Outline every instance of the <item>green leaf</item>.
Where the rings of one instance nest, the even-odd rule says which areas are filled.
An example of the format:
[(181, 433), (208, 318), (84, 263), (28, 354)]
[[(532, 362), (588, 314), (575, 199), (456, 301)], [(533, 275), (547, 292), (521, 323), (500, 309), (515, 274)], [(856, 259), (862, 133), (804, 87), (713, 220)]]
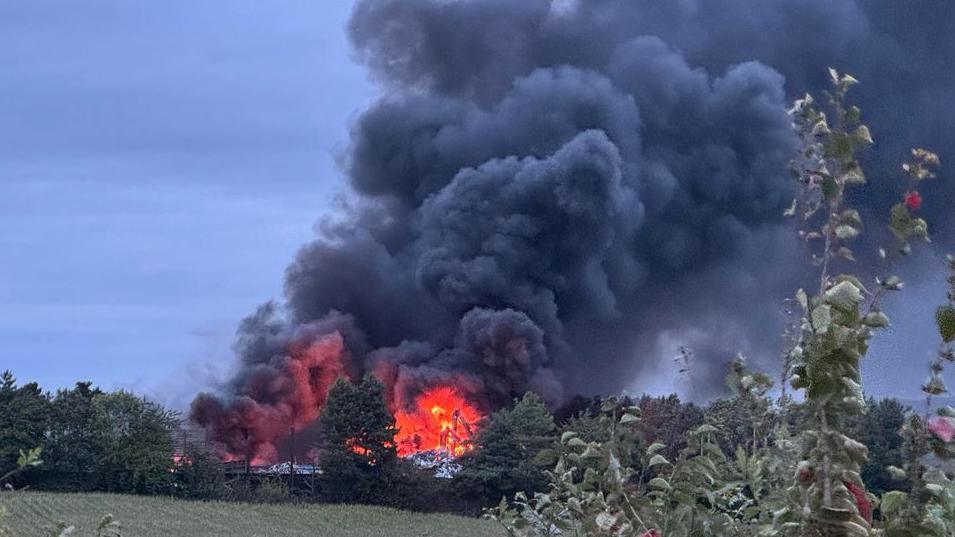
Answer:
[(38, 447), (27, 450), (19, 450), (19, 455), (17, 461), (18, 468), (36, 467), (42, 464), (40, 457), (43, 448)]
[(849, 261), (856, 261), (852, 250), (846, 247), (840, 247), (837, 252), (840, 257)]
[(914, 219), (909, 211), (903, 203), (899, 203), (892, 207), (890, 214), (890, 222), (889, 227), (892, 232), (900, 242), (906, 243), (920, 232), (927, 233), (927, 229), (922, 220), (921, 224), (916, 221), (921, 219)]
[(572, 439), (577, 437), (578, 433), (571, 431), (566, 431), (561, 435), (561, 439), (560, 440), (562, 444), (566, 444)]
[(933, 376), (928, 378), (922, 387), (922, 391), (930, 395), (936, 396), (947, 392), (947, 388), (944, 382), (944, 380), (937, 376)]
[(649, 481), (648, 485), (652, 488), (660, 490), (669, 490), (671, 487), (668, 481), (660, 477), (655, 477)]
[(740, 380), (740, 386), (745, 390), (747, 390), (753, 386), (754, 382), (754, 378), (750, 375), (744, 375)]
[(839, 75), (837, 71), (833, 68), (829, 66), (828, 71), (831, 81), (833, 85), (837, 85), (839, 82)]
[(879, 284), (885, 289), (894, 291), (901, 290), (904, 286), (904, 282), (897, 276), (891, 276), (884, 280), (879, 280)]
[(816, 332), (823, 333), (827, 332), (831, 323), (831, 307), (828, 305), (820, 305), (813, 309), (811, 313), (812, 325)]
[(696, 429), (691, 433), (694, 435), (698, 435), (715, 432), (718, 430), (715, 427), (709, 424), (703, 424)]
[(550, 449), (544, 449), (539, 452), (533, 457), (532, 461), (536, 466), (547, 467), (552, 467), (557, 461), (559, 457), (557, 451)]
[(867, 326), (875, 328), (884, 328), (889, 326), (890, 324), (889, 318), (885, 314), (881, 312), (873, 312), (866, 315), (864, 322)]
[(865, 184), (866, 180), (865, 176), (861, 169), (857, 168), (854, 168), (847, 171), (840, 175), (841, 180), (846, 184), (851, 185), (858, 185)]
[(626, 413), (620, 418), (619, 423), (622, 425), (624, 425), (640, 421), (640, 418), (630, 413)]
[(841, 274), (835, 278), (835, 283), (847, 282), (851, 283), (856, 287), (863, 293), (868, 293), (867, 289), (857, 277), (850, 274)]
[(947, 305), (939, 308), (936, 313), (936, 319), (939, 331), (943, 341), (947, 343), (955, 341), (955, 306), (951, 305)]
[(655, 442), (649, 446), (646, 451), (649, 456), (667, 447), (666, 445), (658, 442)]
[(849, 281), (843, 281), (827, 291), (824, 295), (824, 300), (828, 303), (844, 311), (849, 311), (858, 306), (864, 299), (862, 292), (855, 284)]
[(920, 218), (915, 218), (913, 221), (912, 236), (918, 238), (925, 240), (930, 242), (928, 232), (928, 227), (927, 223), (924, 219)]
[(863, 390), (861, 385), (853, 379), (845, 376), (841, 378), (843, 385), (847, 388), (854, 398), (862, 402), (865, 400)]
[(851, 106), (846, 112), (844, 118), (847, 123), (853, 123), (859, 121), (861, 117), (861, 111), (858, 106)]
[(595, 521), (596, 525), (604, 532), (609, 532), (614, 526), (617, 522), (617, 516), (614, 515), (606, 511), (600, 513), (596, 516)]
[(793, 201), (791, 205), (783, 214), (783, 216), (790, 217), (795, 216), (798, 204), (797, 200), (793, 198)]
[(881, 511), (884, 515), (891, 516), (898, 512), (907, 504), (908, 496), (905, 492), (899, 491), (892, 491), (882, 495), (880, 507)]
[(897, 481), (901, 481), (907, 478), (905, 471), (900, 468), (896, 467), (897, 466), (889, 465), (886, 469), (892, 479)]
[(796, 294), (796, 299), (799, 304), (804, 311), (808, 312), (808, 298), (807, 294), (804, 289), (800, 288)]
[(859, 140), (867, 144), (873, 144), (874, 142), (868, 127), (864, 125), (860, 125), (854, 132), (854, 136)]
[(847, 87), (858, 83), (858, 80), (852, 76), (848, 74), (843, 74), (843, 75), (840, 81), (841, 84)]
[(576, 437), (574, 437), (566, 442), (566, 445), (570, 447), (582, 447), (587, 446), (587, 443), (581, 439)]
[(836, 236), (841, 240), (850, 240), (858, 236), (860, 232), (858, 229), (850, 225), (844, 225), (836, 226), (835, 232)]
[(650, 460), (647, 467), (653, 467), (657, 465), (664, 464), (670, 465), (670, 462), (662, 455), (656, 453)]

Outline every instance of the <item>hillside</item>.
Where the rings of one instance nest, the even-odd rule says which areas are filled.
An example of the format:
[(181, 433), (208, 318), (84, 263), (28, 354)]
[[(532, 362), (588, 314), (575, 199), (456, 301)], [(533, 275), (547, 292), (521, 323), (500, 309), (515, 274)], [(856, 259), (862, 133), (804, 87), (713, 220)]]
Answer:
[(184, 501), (164, 498), (101, 494), (0, 493), (0, 505), (8, 512), (3, 524), (8, 534), (18, 537), (47, 537), (52, 527), (60, 521), (77, 526), (73, 537), (93, 536), (93, 530), (105, 514), (111, 514), (120, 522), (122, 537), (296, 537), (300, 536), (359, 537), (380, 536), (401, 537), (498, 537), (504, 534), (493, 522), (447, 515), (425, 515), (377, 507), (326, 505), (295, 506)]

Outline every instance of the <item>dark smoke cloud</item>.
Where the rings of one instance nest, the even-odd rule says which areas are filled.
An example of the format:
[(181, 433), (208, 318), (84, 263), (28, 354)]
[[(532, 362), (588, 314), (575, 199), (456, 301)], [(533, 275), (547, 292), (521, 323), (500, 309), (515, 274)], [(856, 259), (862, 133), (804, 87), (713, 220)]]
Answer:
[(475, 305), (507, 305), (525, 312), (558, 338), (561, 331), (560, 304), (566, 296), (578, 310), (605, 316), (616, 314), (615, 280), (627, 275), (612, 274), (608, 271), (633, 259), (625, 247), (631, 241), (644, 212), (634, 192), (622, 183), (620, 152), (602, 131), (584, 131), (551, 156), (540, 160), (534, 157), (492, 160), (476, 168), (463, 170), (446, 187), (425, 201), (418, 211), (420, 234), (414, 248), (418, 250), (416, 273), (418, 287), (452, 310), (461, 311)]
[(550, 361), (544, 341), (545, 332), (523, 313), (511, 309), (497, 310), (474, 308), (462, 317), (453, 347), (438, 352), (428, 343), (406, 341), (394, 348), (384, 348), (374, 352), (370, 359), (371, 369), (377, 377), (393, 388), (391, 392), (392, 402), (396, 407), (409, 406), (422, 389), (451, 385), (487, 410), (508, 403), (515, 394), (529, 389), (547, 395), (553, 400), (561, 395), (561, 387), (552, 370), (547, 367)]
[[(359, 2), (349, 30), (360, 56), (383, 84), (400, 89), (408, 88), (445, 98), (458, 98), (485, 106), (510, 91), (513, 81), (543, 67), (571, 66), (609, 74), (619, 83), (614, 62), (627, 59), (626, 44), (634, 39), (657, 38), (682, 55), (690, 66), (717, 73), (742, 62), (758, 61), (784, 75), (790, 99), (804, 92), (825, 89), (827, 65), (849, 72), (864, 82), (854, 95), (877, 134), (877, 149), (868, 160), (881, 174), (893, 173), (911, 145), (930, 145), (944, 156), (955, 155), (955, 137), (952, 133), (955, 42), (951, 29), (955, 5), (945, 0), (926, 0), (904, 3), (891, 0), (721, 1), (684, 0), (669, 2), (618, 0), (529, 0), (525, 2), (485, 1), (386, 0)], [(623, 86), (664, 106), (678, 94), (680, 81), (663, 70), (630, 71), (640, 77)], [(930, 213), (941, 218), (955, 188), (952, 182), (936, 183)], [(938, 226), (950, 242), (955, 231), (946, 219)], [(656, 106), (640, 107), (646, 119)], [(880, 208), (889, 198), (872, 201)], [(870, 189), (872, 198), (880, 197), (878, 189)]]
[[(706, 398), (718, 392), (725, 362), (741, 349), (768, 364), (777, 352), (781, 302), (798, 282), (802, 258), (781, 215), (793, 195), (787, 164), (796, 146), (785, 108), (802, 91), (823, 89), (829, 64), (853, 73), (864, 82), (857, 96), (880, 145), (869, 161), (872, 181), (888, 181), (909, 145), (931, 145), (945, 158), (955, 155), (955, 136), (943, 130), (955, 117), (950, 88), (955, 87), (955, 41), (946, 25), (955, 19), (955, 4), (943, 1), (907, 3), (903, 13), (889, 0), (762, 1), (508, 0), (359, 0), (349, 30), (357, 52), (386, 92), (355, 120), (346, 166), (354, 196), (341, 214), (323, 224), (321, 237), (301, 250), (286, 274), (286, 318), (278, 321), (271, 305), (243, 324), (237, 350), (243, 367), (227, 394), (197, 399), (194, 416), (234, 450), (234, 415), (265, 407), (280, 416), (313, 415), (287, 402), (309, 389), (308, 402), (321, 404), (328, 377), (373, 372), (386, 383), (393, 405), (407, 405), (422, 388), (451, 382), (489, 409), (531, 388), (556, 403), (566, 392), (608, 392), (628, 386), (659, 359), (659, 334), (682, 335), (696, 346), (695, 396)], [(926, 210), (940, 228), (942, 241), (953, 240), (947, 207), (955, 182), (937, 183), (926, 188)], [(881, 214), (896, 192), (873, 188), (859, 203)], [(340, 347), (317, 362), (302, 359), (304, 349), (337, 341)], [(270, 443), (282, 435), (270, 429), (260, 435)], [(293, 381), (303, 369), (314, 383)]]
[(279, 316), (273, 303), (266, 303), (239, 326), (235, 351), (240, 361), (240, 369), (228, 388), (229, 398), (224, 399), (208, 394), (200, 394), (192, 404), (192, 417), (207, 428), (215, 439), (227, 446), (230, 454), (250, 460), (254, 459), (273, 460), (278, 455), (275, 441), (288, 435), (289, 430), (308, 428), (318, 416), (328, 390), (339, 377), (355, 377), (355, 371), (350, 356), (350, 349), (363, 349), (363, 343), (348, 316), (332, 312), (320, 320), (293, 328)]

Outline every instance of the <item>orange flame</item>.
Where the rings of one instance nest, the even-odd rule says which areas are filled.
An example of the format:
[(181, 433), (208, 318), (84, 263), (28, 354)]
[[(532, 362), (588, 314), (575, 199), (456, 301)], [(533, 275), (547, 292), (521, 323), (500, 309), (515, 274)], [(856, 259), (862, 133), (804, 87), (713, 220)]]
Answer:
[(395, 437), (398, 454), (402, 456), (409, 456), (419, 452), (435, 450), (444, 452), (452, 456), (459, 456), (473, 449), (472, 439), (477, 430), (477, 425), (483, 417), (473, 406), (452, 387), (441, 387), (431, 389), (418, 396), (412, 409), (398, 411), (395, 416), (398, 432)]
[(368, 456), (372, 451), (363, 446), (359, 443), (358, 439), (350, 438), (346, 440), (347, 447), (354, 453), (363, 456)]

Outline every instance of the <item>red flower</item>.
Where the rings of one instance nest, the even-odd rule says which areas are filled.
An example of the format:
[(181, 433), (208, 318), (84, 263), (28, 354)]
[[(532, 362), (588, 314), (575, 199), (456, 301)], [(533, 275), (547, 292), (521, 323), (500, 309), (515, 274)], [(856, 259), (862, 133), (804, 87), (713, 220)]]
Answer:
[(804, 484), (808, 484), (815, 480), (815, 474), (812, 468), (807, 461), (803, 461), (798, 465), (796, 474), (796, 478), (799, 483)]
[(934, 416), (928, 419), (928, 428), (937, 438), (946, 443), (950, 442), (955, 436), (955, 419), (950, 417), (938, 416)]
[(640, 537), (662, 537), (662, 532), (659, 530), (655, 529), (651, 529), (643, 533)]
[(911, 210), (915, 211), (919, 210), (922, 204), (922, 197), (918, 191), (910, 191), (905, 197), (904, 201), (906, 206)]
[(864, 519), (870, 524), (872, 523), (873, 508), (871, 503), (868, 498), (864, 489), (853, 482), (844, 482), (845, 485), (850, 493), (854, 496), (859, 514)]

